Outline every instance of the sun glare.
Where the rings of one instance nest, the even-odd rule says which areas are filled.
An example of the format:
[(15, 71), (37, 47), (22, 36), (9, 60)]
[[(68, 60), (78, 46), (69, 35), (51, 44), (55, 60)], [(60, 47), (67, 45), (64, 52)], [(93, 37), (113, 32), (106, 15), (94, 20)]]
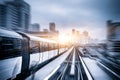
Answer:
[(68, 43), (69, 41), (70, 43), (71, 37), (67, 35), (60, 35), (59, 38), (59, 43), (64, 44)]

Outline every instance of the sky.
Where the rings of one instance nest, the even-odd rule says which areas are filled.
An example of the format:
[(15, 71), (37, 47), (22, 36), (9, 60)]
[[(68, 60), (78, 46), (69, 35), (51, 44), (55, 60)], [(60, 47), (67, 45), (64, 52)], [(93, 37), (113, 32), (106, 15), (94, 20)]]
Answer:
[(61, 32), (59, 33), (68, 32), (66, 33), (71, 32), (71, 29), (75, 29), (80, 31), (80, 33), (85, 30), (89, 32), (89, 34), (92, 38), (105, 39), (106, 37), (106, 21), (109, 20), (113, 20), (113, 22), (119, 21), (120, 23), (120, 0), (25, 0), (29, 5), (30, 3), (31, 9), (31, 23), (39, 23), (41, 27), (41, 30), (45, 28), (49, 29), (49, 23), (51, 22), (55, 22), (57, 30), (58, 30)]

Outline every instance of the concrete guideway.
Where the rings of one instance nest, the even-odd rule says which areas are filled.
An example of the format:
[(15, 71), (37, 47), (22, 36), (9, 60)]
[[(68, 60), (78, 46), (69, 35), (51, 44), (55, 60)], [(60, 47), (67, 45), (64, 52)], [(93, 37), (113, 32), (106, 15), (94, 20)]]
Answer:
[(74, 49), (72, 61), (72, 65), (71, 63), (72, 67), (71, 65), (70, 75), (73, 76), (75, 75), (75, 49)]
[(63, 62), (67, 57), (71, 51), (72, 51), (73, 47), (71, 48), (65, 53), (59, 57), (57, 58), (53, 61), (49, 63), (45, 66), (39, 70), (35, 73), (28, 77), (26, 80), (43, 80), (50, 74), (54, 71), (54, 69), (61, 65)]

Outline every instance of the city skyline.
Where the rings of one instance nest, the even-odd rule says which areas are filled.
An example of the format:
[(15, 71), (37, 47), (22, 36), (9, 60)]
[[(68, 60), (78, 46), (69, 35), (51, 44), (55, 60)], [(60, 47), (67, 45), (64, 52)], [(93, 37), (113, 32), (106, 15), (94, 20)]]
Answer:
[(0, 80), (100, 80), (119, 80), (120, 78), (120, 20), (120, 0), (33, 0), (0, 0)]
[[(49, 21), (50, 22), (55, 22), (56, 24), (57, 29), (61, 32), (65, 31), (66, 32), (72, 31), (70, 30), (73, 28), (74, 28), (80, 31), (80, 32), (85, 30), (88, 31), (93, 38), (98, 38), (105, 39), (106, 37), (106, 21), (109, 20), (119, 21), (120, 20), (119, 18), (120, 10), (118, 9), (120, 1), (116, 0), (117, 1), (111, 0), (102, 1), (90, 0), (91, 1), (85, 0), (75, 0), (67, 1), (69, 0), (63, 1), (64, 0), (60, 1), (55, 0), (51, 1), (47, 0), (41, 1), (37, 0), (35, 1), (29, 0), (25, 0), (26, 2), (30, 4), (31, 8), (31, 22), (34, 23), (39, 23), (41, 26), (41, 28), (48, 28)], [(92, 31), (93, 30), (95, 31)]]

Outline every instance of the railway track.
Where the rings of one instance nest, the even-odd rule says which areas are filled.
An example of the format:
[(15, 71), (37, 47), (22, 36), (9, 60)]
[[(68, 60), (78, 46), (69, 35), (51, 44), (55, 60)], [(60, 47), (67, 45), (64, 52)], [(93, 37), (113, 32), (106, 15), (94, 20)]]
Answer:
[(73, 56), (72, 52), (73, 54), (73, 50), (72, 50), (68, 57), (66, 59), (61, 65), (59, 69), (48, 79), (51, 80), (64, 80), (66, 76), (66, 74), (68, 74), (70, 70), (71, 64), (70, 66), (72, 59), (72, 54)]
[[(105, 55), (104, 57), (103, 55), (99, 57), (88, 56), (90, 59), (95, 60), (98, 66), (106, 73), (107, 73), (112, 80), (119, 80), (120, 78), (120, 68), (119, 64), (117, 64), (107, 59)], [(91, 55), (89, 53), (88, 51), (88, 55)], [(80, 55), (82, 55), (81, 53)], [(78, 52), (79, 52), (79, 51), (78, 50)], [(100, 53), (100, 52), (99, 51), (99, 53)], [(86, 80), (86, 79), (85, 78), (85, 80)]]
[(79, 49), (74, 48), (67, 58), (66, 59), (56, 71), (52, 76), (50, 76), (48, 80), (93, 80), (92, 76), (91, 75), (86, 67), (86, 66), (83, 61), (81, 57), (80, 58), (80, 54), (78, 50)]

